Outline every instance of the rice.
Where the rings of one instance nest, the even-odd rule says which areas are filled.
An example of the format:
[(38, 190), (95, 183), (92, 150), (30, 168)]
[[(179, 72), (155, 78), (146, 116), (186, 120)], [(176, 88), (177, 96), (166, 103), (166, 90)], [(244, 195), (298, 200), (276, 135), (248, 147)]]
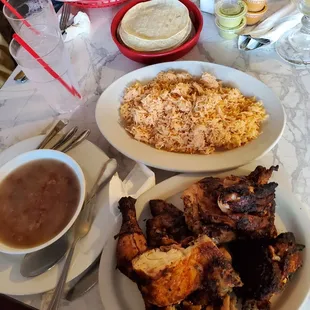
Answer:
[(238, 88), (225, 87), (212, 75), (205, 73), (199, 78), (195, 78), (186, 72), (178, 72), (169, 71), (159, 73), (156, 78), (145, 84), (136, 82), (126, 89), (120, 108), (121, 121), (125, 129), (135, 139), (157, 148), (173, 152), (186, 153), (210, 154), (218, 150), (237, 148), (257, 138), (261, 131), (261, 124), (267, 117), (263, 104), (252, 97), (244, 97)]

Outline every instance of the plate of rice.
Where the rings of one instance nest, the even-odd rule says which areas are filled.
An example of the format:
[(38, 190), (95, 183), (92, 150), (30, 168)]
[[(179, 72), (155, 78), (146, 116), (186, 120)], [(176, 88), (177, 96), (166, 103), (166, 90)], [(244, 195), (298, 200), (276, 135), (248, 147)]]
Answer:
[(279, 140), (284, 130), (286, 117), (281, 103), (274, 93), (264, 84), (255, 78), (235, 69), (215, 64), (195, 61), (177, 61), (179, 62), (163, 63), (136, 70), (123, 76), (108, 87), (99, 98), (96, 109), (96, 119), (99, 129), (107, 140), (119, 151), (134, 160), (156, 168), (179, 172), (208, 172), (232, 169), (246, 164), (262, 156), (272, 149)]

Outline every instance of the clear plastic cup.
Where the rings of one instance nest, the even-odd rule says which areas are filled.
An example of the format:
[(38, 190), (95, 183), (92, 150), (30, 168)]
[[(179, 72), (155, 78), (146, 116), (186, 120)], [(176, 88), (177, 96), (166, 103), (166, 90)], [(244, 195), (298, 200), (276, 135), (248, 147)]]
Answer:
[(31, 24), (44, 24), (52, 26), (58, 28), (58, 19), (56, 13), (52, 4), (51, 0), (8, 0), (9, 4), (14, 7), (17, 11), (24, 19), (20, 19), (15, 16), (6, 6), (3, 6), (3, 13), (9, 22), (16, 33), (20, 34), (21, 29), (24, 24), (23, 21), (26, 20)]
[[(24, 73), (37, 89), (45, 98), (52, 108), (59, 113), (69, 113), (75, 111), (79, 106), (82, 100), (71, 94), (57, 79), (51, 76), (17, 41), (13, 39), (10, 44), (9, 48), (11, 54), (19, 65)], [(31, 24), (38, 31), (35, 32), (24, 25), (21, 28), (21, 32), (25, 41), (70, 87), (72, 85), (79, 93), (79, 87), (75, 77), (68, 53), (65, 47), (58, 28), (51, 27), (46, 25), (39, 25)]]

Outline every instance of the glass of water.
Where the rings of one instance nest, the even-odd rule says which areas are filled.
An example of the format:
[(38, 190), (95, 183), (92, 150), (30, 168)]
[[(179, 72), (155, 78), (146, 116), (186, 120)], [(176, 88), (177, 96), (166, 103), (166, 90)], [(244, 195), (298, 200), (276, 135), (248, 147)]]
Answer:
[[(17, 41), (13, 39), (10, 44), (10, 52), (23, 71), (34, 86), (45, 98), (52, 108), (59, 113), (69, 113), (75, 111), (79, 106), (82, 100), (71, 94), (57, 79), (51, 76)], [(68, 85), (73, 86), (79, 93), (79, 87), (75, 77), (68, 53), (64, 45), (59, 29), (48, 25), (41, 25), (31, 24), (36, 32), (24, 25), (21, 27), (20, 31), (23, 35), (23, 39)]]
[(24, 18), (20, 19), (13, 14), (5, 5), (3, 8), (3, 13), (9, 22), (16, 33), (20, 34), (20, 30), (21, 30), (25, 20), (32, 25), (33, 24), (44, 24), (49, 25), (54, 27), (58, 27), (58, 19), (51, 0), (8, 0), (9, 4)]
[(299, 11), (304, 15), (301, 20), (301, 27), (300, 25), (289, 31), (284, 34), (276, 43), (276, 50), (281, 57), (288, 62), (292, 64), (299, 65), (310, 65), (310, 0), (297, 0)]

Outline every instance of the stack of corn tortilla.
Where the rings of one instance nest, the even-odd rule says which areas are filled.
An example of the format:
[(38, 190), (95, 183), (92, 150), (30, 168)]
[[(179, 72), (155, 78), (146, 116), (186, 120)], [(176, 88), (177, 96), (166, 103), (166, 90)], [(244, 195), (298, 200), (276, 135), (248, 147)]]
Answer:
[(139, 51), (152, 52), (168, 50), (178, 47), (187, 41), (193, 35), (194, 29), (187, 7), (177, 0), (152, 0), (150, 1), (140, 3), (131, 8), (124, 16), (118, 29), (119, 35), (124, 44), (133, 49)]

